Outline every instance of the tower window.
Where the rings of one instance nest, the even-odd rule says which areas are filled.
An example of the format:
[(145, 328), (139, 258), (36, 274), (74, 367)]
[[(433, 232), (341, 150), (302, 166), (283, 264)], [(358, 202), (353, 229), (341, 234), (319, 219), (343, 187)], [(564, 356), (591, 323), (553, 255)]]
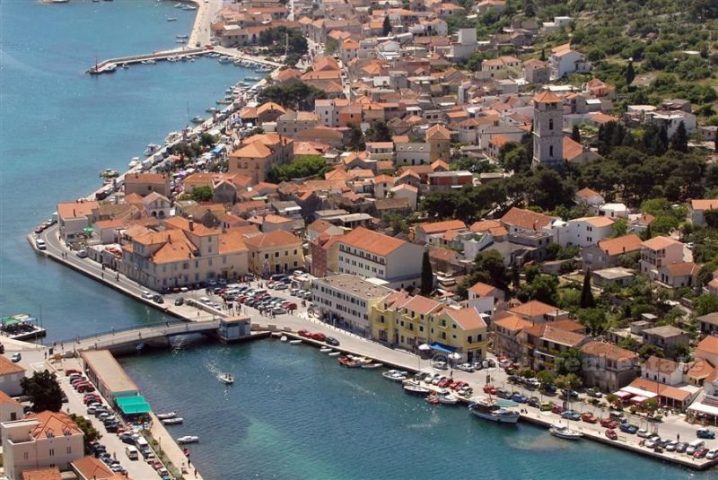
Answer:
[(554, 128), (554, 126), (553, 119), (549, 119), (549, 130), (553, 130)]
[(554, 152), (553, 146), (550, 146), (549, 149), (549, 156), (553, 158)]

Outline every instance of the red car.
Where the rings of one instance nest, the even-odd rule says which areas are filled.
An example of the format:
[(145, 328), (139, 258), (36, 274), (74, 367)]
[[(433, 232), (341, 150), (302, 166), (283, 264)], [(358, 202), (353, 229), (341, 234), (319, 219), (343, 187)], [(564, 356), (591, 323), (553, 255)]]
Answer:
[(316, 333), (314, 333), (309, 335), (310, 337), (311, 338), (317, 341), (324, 342), (326, 339), (326, 335), (320, 332)]
[(593, 424), (597, 423), (598, 419), (596, 416), (591, 413), (587, 412), (581, 415), (581, 419), (585, 422)]
[(561, 414), (564, 410), (562, 406), (557, 404), (556, 404), (554, 405), (553, 406), (551, 410), (553, 414)]
[(73, 374), (81, 374), (81, 372), (75, 369), (68, 369), (66, 370), (65, 371), (65, 375), (68, 376), (72, 375)]
[(297, 332), (299, 336), (306, 337), (304, 338), (309, 338), (311, 335), (311, 333), (306, 330), (304, 330), (302, 329)]
[(605, 432), (605, 436), (611, 440), (617, 440), (618, 436), (615, 430), (611, 429), (607, 429)]
[(704, 458), (710, 449), (703, 447), (696, 450), (693, 455), (694, 458)]
[(608, 418), (602, 418), (600, 421), (601, 426), (610, 429), (614, 429), (618, 427), (618, 422), (612, 419)]

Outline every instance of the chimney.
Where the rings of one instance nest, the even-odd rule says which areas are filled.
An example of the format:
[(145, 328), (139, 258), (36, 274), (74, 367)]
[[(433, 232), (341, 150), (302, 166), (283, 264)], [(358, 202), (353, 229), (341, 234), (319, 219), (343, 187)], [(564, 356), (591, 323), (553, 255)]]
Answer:
[(194, 226), (193, 217), (191, 216), (190, 215), (188, 219), (189, 221), (189, 229), (190, 231), (194, 231)]

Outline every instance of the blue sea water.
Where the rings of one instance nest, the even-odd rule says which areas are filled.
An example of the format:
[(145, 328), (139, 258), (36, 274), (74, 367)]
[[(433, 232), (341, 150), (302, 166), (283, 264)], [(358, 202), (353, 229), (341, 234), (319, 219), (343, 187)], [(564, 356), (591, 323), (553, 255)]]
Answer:
[[(83, 73), (98, 58), (147, 52), (176, 46), (175, 35), (188, 32), (194, 15), (171, 7), (173, 2), (122, 0), (94, 3), (89, 0), (74, 0), (62, 5), (45, 5), (33, 0), (0, 0), (0, 313), (29, 312), (40, 316), (49, 333), (48, 341), (162, 320), (162, 315), (82, 276), (38, 257), (28, 248), (24, 235), (53, 211), (57, 200), (72, 200), (98, 186), (98, 173), (105, 168), (121, 169), (149, 143), (157, 143), (223, 96), (225, 88), (250, 72), (206, 59), (197, 62), (138, 66), (96, 79)], [(464, 409), (431, 407), (388, 383), (376, 372), (339, 369), (335, 362), (311, 349), (262, 341), (247, 345), (190, 347), (176, 353), (147, 354), (122, 360), (156, 410), (178, 410), (187, 422), (174, 430), (179, 434), (199, 434), (201, 443), (192, 447), (192, 459), (207, 479), (491, 479), (495, 478), (566, 479), (647, 478), (672, 480), (691, 477), (712, 478), (713, 473), (697, 474), (588, 442), (564, 443), (533, 427), (502, 428), (470, 417)], [(233, 370), (238, 382), (227, 390), (215, 379), (218, 371)], [(166, 22), (168, 16), (179, 18), (176, 22)]]

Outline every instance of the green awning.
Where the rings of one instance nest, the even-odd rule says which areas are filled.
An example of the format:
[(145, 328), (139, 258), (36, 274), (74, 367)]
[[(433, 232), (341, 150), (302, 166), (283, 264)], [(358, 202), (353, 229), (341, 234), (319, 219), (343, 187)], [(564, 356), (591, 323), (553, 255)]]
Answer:
[(140, 395), (116, 397), (115, 402), (124, 415), (132, 415), (145, 414), (151, 412), (151, 407), (144, 397)]

